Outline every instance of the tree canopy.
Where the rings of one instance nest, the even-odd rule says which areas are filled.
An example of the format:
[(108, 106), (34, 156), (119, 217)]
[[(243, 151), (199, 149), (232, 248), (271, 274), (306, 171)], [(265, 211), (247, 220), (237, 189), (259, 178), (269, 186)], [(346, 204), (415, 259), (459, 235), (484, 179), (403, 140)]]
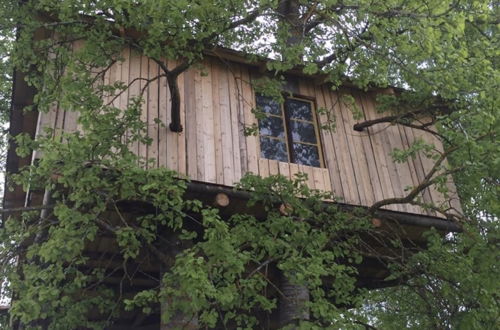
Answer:
[[(276, 310), (279, 291), (266, 271), (272, 262), (293, 284), (309, 288), (308, 307), (313, 318), (301, 322), (303, 328), (436, 328), (493, 328), (498, 321), (498, 229), (500, 177), (498, 39), (498, 6), (492, 1), (469, 0), (311, 1), (289, 0), (274, 1), (66, 0), (2, 0), (0, 62), (4, 76), (0, 82), (2, 120), (6, 122), (11, 79), (10, 68), (26, 73), (26, 81), (37, 90), (33, 105), (23, 111), (48, 111), (55, 102), (64, 109), (78, 113), (81, 132), (63, 134), (61, 139), (52, 139), (50, 132), (34, 140), (25, 134), (12, 137), (22, 158), (35, 149), (43, 153), (41, 160), (10, 176), (8, 181), (34, 191), (49, 191), (50, 204), (1, 221), (0, 275), (9, 278), (5, 293), (13, 295), (11, 314), (14, 326), (18, 321), (32, 328), (108, 327), (123, 309), (141, 309), (144, 314), (153, 314), (158, 305), (166, 302), (164, 321), (195, 316), (200, 326), (266, 327), (256, 315), (267, 315)], [(149, 142), (141, 116), (141, 97), (131, 99), (124, 110), (102, 101), (129, 88), (125, 84), (97, 85), (126, 46), (157, 62), (170, 85), (173, 110), (180, 105), (176, 77), (221, 47), (241, 51), (251, 62), (266, 58), (268, 78), (260, 88), (274, 96), (289, 69), (320, 75), (335, 88), (347, 83), (362, 89), (372, 87), (393, 88), (398, 92), (379, 100), (387, 115), (382, 122), (417, 127), (443, 140), (444, 153), (423, 142), (412, 145), (408, 151), (394, 150), (395, 161), (404, 161), (420, 150), (435, 161), (434, 173), (400, 200), (377, 201), (369, 212), (393, 202), (422, 204), (416, 195), (431, 184), (446, 194), (446, 177), (452, 174), (460, 194), (463, 212), (458, 215), (442, 205), (424, 205), (463, 225), (463, 232), (444, 237), (430, 232), (428, 248), (392, 263), (394, 279), (404, 279), (404, 285), (369, 293), (355, 289), (356, 264), (362, 259), (362, 236), (371, 231), (366, 225), (369, 213), (344, 212), (333, 206), (324, 208), (321, 200), (330, 197), (304, 187), (302, 177), (291, 183), (280, 176), (263, 179), (250, 175), (241, 183), (241, 188), (252, 191), (250, 203), (263, 203), (269, 211), (265, 222), (243, 212), (223, 220), (215, 209), (182, 198), (187, 184), (167, 169), (144, 170), (148, 161), (130, 151), (129, 144)], [(166, 269), (156, 287), (126, 296), (104, 284), (110, 274), (102, 267), (86, 267), (85, 245), (103, 235), (112, 237), (118, 247), (124, 281), (135, 276), (126, 267), (150, 254)], [(155, 210), (132, 219), (122, 215), (120, 200), (146, 201)], [(270, 206), (279, 201), (292, 206), (289, 214), (281, 214)], [(161, 250), (161, 246), (184, 247), (177, 255)], [(322, 282), (326, 275), (336, 279), (327, 289)], [(175, 237), (165, 237), (165, 228), (176, 233)], [(361, 122), (359, 129), (380, 123)], [(76, 41), (83, 41), (78, 49), (72, 47)], [(364, 298), (371, 302), (362, 309)]]

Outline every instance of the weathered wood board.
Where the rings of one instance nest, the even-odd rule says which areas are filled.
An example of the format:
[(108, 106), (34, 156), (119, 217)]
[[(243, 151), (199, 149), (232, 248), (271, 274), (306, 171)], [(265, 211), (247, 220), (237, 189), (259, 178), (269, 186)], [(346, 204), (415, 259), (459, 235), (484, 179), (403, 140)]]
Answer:
[[(251, 66), (221, 61), (215, 58), (207, 58), (201, 64), (202, 68), (193, 67), (179, 77), (179, 85), (181, 96), (181, 120), (184, 130), (180, 133), (171, 132), (168, 127), (171, 118), (170, 109), (170, 92), (165, 78), (156, 79), (147, 84), (145, 78), (151, 80), (159, 73), (158, 63), (125, 50), (123, 56), (124, 61), (117, 62), (104, 77), (103, 82), (107, 84), (120, 80), (125, 83), (132, 83), (128, 91), (113, 100), (109, 97), (105, 100), (118, 107), (126, 107), (129, 98), (143, 92), (142, 119), (147, 122), (147, 132), (152, 141), (151, 145), (132, 144), (131, 149), (140, 155), (152, 159), (150, 165), (170, 168), (194, 180), (231, 186), (238, 182), (245, 173), (252, 172), (264, 177), (277, 174), (292, 178), (299, 172), (306, 173), (308, 177), (307, 184), (312, 188), (332, 192), (338, 201), (356, 205), (369, 206), (376, 201), (387, 198), (403, 196), (423, 179), (432, 166), (432, 161), (420, 154), (404, 163), (395, 163), (390, 154), (394, 148), (402, 149), (409, 148), (418, 138), (433, 142), (437, 149), (442, 150), (442, 145), (432, 137), (415, 129), (387, 124), (376, 125), (361, 132), (353, 131), (353, 125), (360, 121), (377, 118), (376, 93), (345, 89), (333, 92), (326, 84), (319, 85), (308, 79), (298, 79), (298, 96), (304, 96), (313, 101), (316, 107), (326, 110), (316, 116), (320, 125), (335, 117), (336, 130), (320, 130), (320, 141), (322, 149), (323, 168), (317, 168), (261, 158), (258, 136), (244, 134), (245, 127), (257, 124), (257, 120), (251, 110), (255, 107), (255, 93), (252, 87), (252, 80), (259, 75)], [(75, 113), (67, 114), (55, 104), (48, 113), (40, 113), (37, 132), (41, 135), (45, 127), (53, 128), (56, 132), (78, 130)], [(437, 215), (433, 212), (414, 205), (402, 204), (387, 206), (390, 210), (429, 215)], [(444, 197), (432, 187), (423, 192), (420, 197), (426, 203), (440, 203)], [(354, 98), (357, 111), (357, 116), (350, 105), (342, 100), (346, 94)], [(456, 194), (452, 181), (449, 184), (451, 194)], [(455, 198), (452, 207), (461, 208)], [(176, 63), (168, 61), (167, 65), (172, 68)]]

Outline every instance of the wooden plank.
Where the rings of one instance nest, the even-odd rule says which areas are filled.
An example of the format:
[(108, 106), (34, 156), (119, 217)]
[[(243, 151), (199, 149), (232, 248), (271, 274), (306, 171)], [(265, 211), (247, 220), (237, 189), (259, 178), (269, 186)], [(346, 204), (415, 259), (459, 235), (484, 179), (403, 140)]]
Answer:
[(47, 134), (46, 133), (46, 129), (48, 129), (52, 130), (51, 135), (53, 138), (54, 136), (54, 131), (56, 127), (56, 123), (58, 112), (58, 105), (59, 104), (55, 103), (53, 105), (49, 106), (49, 108), (47, 112), (39, 112), (43, 115), (40, 119), (41, 123), (40, 122), (40, 127), (41, 129), (39, 133), (43, 135)]
[[(412, 186), (415, 187), (419, 185), (420, 181), (418, 174), (418, 172), (422, 170), (416, 168), (421, 166), (415, 163), (416, 159), (410, 157), (407, 162), (410, 169), (410, 173), (412, 182)], [(410, 149), (414, 141), (409, 138), (410, 134), (411, 128), (406, 127), (400, 125), (399, 128), (400, 134), (402, 139), (403, 147), (406, 150)], [(428, 213), (418, 206), (414, 206), (415, 212), (419, 214), (426, 214)], [(418, 197), (420, 197), (422, 201), (425, 201), (425, 197), (422, 192)]]
[[(59, 140), (64, 130), (64, 124), (66, 112), (61, 107), (59, 101), (57, 101), (57, 110), (55, 122), (55, 131), (54, 133), (55, 135)], [(73, 48), (74, 44), (74, 43), (69, 47)]]
[(279, 174), (279, 170), (278, 161), (276, 160), (269, 160), (269, 175), (277, 175)]
[[(384, 198), (389, 198), (396, 197), (391, 179), (390, 171), (386, 151), (384, 148), (385, 140), (383, 137), (385, 126), (380, 125), (379, 127), (370, 127), (366, 129), (369, 134), (371, 144), (373, 151), (374, 159), (381, 185), (381, 188)], [(371, 95), (364, 94), (361, 98), (362, 103), (365, 111), (365, 115), (368, 120), (375, 119), (378, 115), (376, 112), (374, 101)], [(397, 210), (396, 207), (391, 206), (387, 208)]]
[[(416, 180), (415, 185), (417, 185), (423, 181), (425, 177), (424, 169), (422, 163), (421, 156), (418, 152), (415, 157), (412, 159), (415, 171), (416, 176)], [(413, 131), (415, 130), (412, 128), (405, 127), (405, 131), (407, 140), (409, 146), (413, 145), (416, 141)], [(432, 198), (428, 187), (422, 194), (423, 202), (430, 204), (432, 204)], [(431, 210), (427, 210), (427, 214), (432, 216), (435, 215), (435, 212)]]
[[(123, 67), (123, 60), (124, 54), (128, 51), (128, 47), (121, 52), (120, 56), (121, 58), (117, 60), (111, 69), (112, 69), (109, 82), (111, 85), (120, 82), (127, 83), (129, 80), (129, 71), (125, 72), (125, 70)], [(128, 97), (128, 89), (124, 91), (120, 90), (115, 90), (114, 94), (111, 99), (112, 101), (112, 106), (120, 109), (124, 109), (127, 105)]]
[(66, 112), (60, 106), (59, 102), (57, 102), (57, 107), (55, 125), (54, 137), (60, 140), (64, 129), (64, 123)]
[[(73, 111), (65, 111), (64, 118), (61, 129), (66, 133), (72, 133), (77, 131), (77, 130), (81, 131), (81, 125), (79, 128), (78, 122), (79, 112)], [(93, 86), (96, 91), (103, 86), (104, 80), (104, 75), (98, 77), (98, 71), (103, 68), (93, 68), (90, 72), (92, 78), (95, 79)], [(84, 47), (84, 43), (81, 39), (72, 43), (72, 50), (74, 53), (77, 52)], [(102, 98), (100, 99), (104, 102)]]
[(159, 76), (159, 67), (157, 63), (152, 60), (149, 60), (149, 70), (148, 77), (150, 80), (153, 79), (148, 86), (147, 96), (148, 98), (148, 136), (152, 141), (148, 151), (148, 159), (151, 159), (153, 161), (152, 166), (156, 168), (159, 166), (159, 162), (158, 158), (159, 152), (159, 126), (156, 122), (159, 118), (159, 83), (158, 79), (154, 79)]
[(241, 75), (241, 68), (239, 65), (232, 68), (232, 70), (234, 77), (234, 82), (229, 84), (230, 86), (234, 84), (235, 97), (237, 101), (237, 108), (238, 112), (237, 121), (238, 128), (239, 146), (239, 157), (241, 171), (241, 175), (243, 175), (248, 171), (247, 156), (247, 139), (244, 133), (245, 127), (244, 101), (242, 90)]
[(189, 69), (184, 75), (185, 78), (184, 83), (185, 90), (184, 91), (185, 98), (186, 120), (185, 131), (186, 129), (186, 144), (187, 166), (187, 173), (190, 178), (194, 180), (198, 179), (198, 167), (197, 163), (198, 159), (197, 150), (197, 137), (196, 130), (197, 126), (196, 107), (196, 94), (200, 92), (196, 90), (196, 82), (198, 73), (193, 69)]
[(186, 145), (186, 129), (185, 131), (186, 123), (186, 101), (184, 97), (185, 93), (185, 82), (184, 82), (186, 75), (182, 74), (178, 76), (178, 85), (180, 97), (180, 121), (183, 128), (182, 132), (174, 133), (177, 141), (177, 164), (177, 169), (179, 173), (183, 175), (187, 175)]
[[(129, 93), (129, 103), (132, 98), (139, 96), (140, 92), (140, 84), (139, 80), (136, 80), (140, 77), (141, 71), (141, 59), (140, 55), (135, 52), (131, 52), (130, 59), (130, 65), (129, 78), (130, 86), (128, 91)], [(133, 153), (139, 154), (139, 142), (134, 142), (129, 146)], [(130, 134), (135, 134), (135, 132), (131, 132)], [(111, 82), (114, 81), (110, 79)]]
[[(374, 202), (373, 189), (371, 186), (371, 179), (369, 176), (368, 164), (364, 155), (364, 151), (360, 139), (359, 132), (355, 132), (353, 129), (354, 122), (352, 110), (344, 102), (340, 102), (339, 105), (341, 116), (339, 116), (339, 122), (344, 125), (344, 130), (347, 141), (352, 163), (353, 164), (358, 193), (360, 197), (361, 205), (369, 206)], [(353, 96), (350, 93), (349, 96)]]
[[(395, 171), (393, 174), (393, 176), (398, 183), (400, 187), (400, 189), (398, 197), (403, 197), (407, 195), (412, 188), (413, 184), (410, 167), (408, 162), (398, 163), (395, 162), (390, 154), (393, 150), (397, 149), (402, 150), (404, 149), (402, 138), (398, 125), (391, 125), (385, 130), (385, 134), (387, 141), (387, 146), (390, 148), (387, 153), (388, 157), (388, 162), (394, 165)], [(415, 213), (420, 213), (421, 211), (419, 208), (410, 204), (399, 204), (398, 207), (401, 211)]]
[(235, 180), (235, 170), (233, 156), (232, 125), (231, 110), (228, 75), (228, 69), (217, 63), (218, 79), (218, 104), (220, 111), (220, 117), (217, 119), (221, 125), (220, 139), (221, 138), (222, 159), (223, 183), (229, 186), (233, 185)]
[[(425, 176), (430, 172), (434, 165), (434, 161), (426, 156), (423, 152), (419, 152), (419, 156), (422, 164), (424, 175)], [(432, 203), (439, 207), (444, 201), (442, 194), (437, 191), (435, 185), (431, 185), (428, 189), (430, 195), (432, 199)], [(420, 130), (416, 129), (413, 132), (414, 136), (423, 140), (429, 143), (433, 144), (433, 140), (429, 140), (428, 134)]]
[(315, 98), (316, 96), (316, 92), (314, 87), (314, 83), (311, 79), (301, 78), (298, 83), (299, 87), (299, 94), (306, 97)]
[(260, 158), (259, 161), (259, 175), (263, 178), (268, 177), (269, 175), (269, 160), (264, 158)]
[(322, 190), (320, 191), (325, 191), (325, 185), (323, 173), (324, 172), (322, 168), (313, 167), (313, 178), (315, 189)]
[[(143, 101), (141, 107), (141, 113), (140, 118), (143, 123), (148, 123), (148, 106), (147, 89), (145, 89), (147, 85), (146, 81), (140, 79), (140, 90)], [(143, 55), (140, 60), (141, 61), (141, 65), (140, 78), (147, 78), (149, 70), (149, 61), (148, 57)], [(149, 146), (143, 143), (139, 143), (139, 156), (144, 159), (147, 159)], [(146, 133), (148, 136), (150, 130), (148, 126), (146, 129)]]
[(295, 180), (296, 178), (296, 176), (299, 172), (299, 165), (294, 163), (290, 163), (289, 166), (290, 174), (290, 178), (291, 180)]
[(314, 179), (313, 167), (303, 165), (299, 165), (299, 168), (300, 172), (307, 174), (307, 186), (311, 189), (316, 189)]
[(196, 128), (195, 132), (196, 140), (196, 159), (195, 163), (197, 167), (196, 175), (196, 179), (200, 181), (205, 181), (205, 168), (204, 137), (203, 133), (204, 127), (203, 104), (203, 98), (202, 79), (200, 70), (196, 69), (194, 72), (194, 87), (195, 91), (194, 106), (196, 117)]
[[(122, 82), (126, 85), (128, 85), (130, 81), (129, 82), (130, 68), (130, 48), (127, 48), (122, 51), (121, 55), (123, 60), (117, 67), (121, 72), (117, 73), (116, 79)], [(121, 109), (125, 109), (128, 104), (129, 93), (127, 89), (121, 93), (117, 100), (116, 106)]]
[(343, 181), (342, 185), (344, 189), (344, 198), (346, 202), (351, 204), (360, 205), (361, 201), (358, 191), (355, 170), (351, 157), (351, 152), (347, 138), (345, 134), (344, 124), (340, 105), (340, 101), (338, 93), (329, 91), (327, 88), (325, 91), (325, 99), (328, 107), (333, 109), (337, 119), (337, 125), (336, 130), (332, 135), (333, 139), (335, 142), (337, 161), (338, 161)]
[[(372, 147), (370, 138), (369, 131), (359, 132), (354, 133), (356, 131), (352, 130), (355, 138), (360, 143), (362, 148), (358, 151), (363, 154), (365, 162), (366, 160), (368, 179), (370, 184), (369, 185), (372, 192), (371, 196), (372, 198), (369, 202), (371, 204), (377, 201), (384, 199), (383, 193), (374, 155), (374, 152)], [(363, 120), (367, 120), (366, 113), (367, 112), (362, 101), (362, 93), (355, 93), (354, 97), (357, 105), (363, 114)], [(355, 122), (354, 118), (351, 123), (353, 126)]]
[[(123, 66), (123, 63), (121, 59), (117, 60), (119, 61), (116, 61), (112, 68), (112, 70), (110, 74), (110, 84), (114, 84), (117, 82), (121, 82), (126, 78), (122, 76), (123, 72), (122, 70)], [(121, 90), (117, 90), (116, 89), (115, 94), (112, 98), (112, 106), (118, 108), (122, 107), (121, 106), (121, 97), (122, 95)], [(139, 65), (138, 70), (140, 70), (140, 66)], [(141, 75), (140, 74), (139, 72), (137, 76)], [(123, 53), (120, 55), (123, 56)]]
[(236, 86), (235, 76), (233, 71), (229, 67), (225, 70), (227, 73), (227, 92), (229, 96), (229, 107), (231, 124), (232, 156), (232, 164), (233, 181), (238, 182), (241, 178), (242, 172), (240, 150), (240, 136), (242, 135), (240, 132), (241, 128), (239, 120), (239, 109), (238, 94)]
[[(401, 197), (405, 196), (404, 188), (400, 178), (397, 167), (390, 154), (395, 146), (391, 141), (399, 137), (395, 134), (393, 125), (380, 125), (369, 128), (371, 129), (370, 133), (380, 138), (380, 159), (387, 167), (387, 174), (391, 184), (393, 195), (390, 197)], [(373, 97), (364, 98), (371, 109), (370, 114), (371, 115), (370, 119), (374, 119), (381, 115), (376, 113), (374, 100)], [(398, 211), (406, 212), (409, 210), (403, 205), (397, 204), (395, 205), (391, 205), (385, 208)]]
[[(398, 163), (394, 162), (396, 166), (397, 173), (401, 183), (403, 191), (403, 196), (407, 195), (413, 187), (413, 184), (410, 167), (408, 162)], [(393, 125), (388, 129), (388, 133), (392, 133), (392, 136), (389, 140), (391, 144), (392, 149), (404, 150), (402, 139), (398, 125)], [(405, 208), (405, 211), (413, 213), (419, 213), (419, 208), (413, 205), (409, 204), (400, 205)]]
[(210, 62), (211, 67), (212, 83), (212, 101), (214, 133), (215, 155), (215, 160), (216, 182), (219, 184), (224, 184), (223, 152), (222, 147), (222, 122), (221, 117), (220, 98), (219, 94), (220, 90), (219, 86), (220, 84), (220, 71), (218, 65), (212, 59)]
[[(333, 190), (336, 196), (344, 196), (342, 185), (341, 175), (335, 153), (335, 149), (331, 131), (328, 129), (320, 129), (321, 140), (326, 168), (329, 172), (330, 184), (330, 191)], [(333, 109), (328, 107), (325, 101), (324, 89), (320, 87), (315, 89), (316, 93), (315, 95), (318, 107), (326, 110), (329, 114), (323, 113), (318, 115), (320, 126), (327, 124), (329, 120), (329, 116), (333, 115)]]
[[(121, 55), (123, 62), (122, 61), (119, 67), (117, 64), (117, 69), (120, 68), (120, 72), (115, 76), (115, 81), (110, 81), (110, 83), (114, 83), (117, 80), (121, 81), (124, 85), (128, 87), (130, 80), (130, 73), (131, 51), (128, 47), (122, 50)], [(123, 111), (127, 108), (129, 100), (129, 88), (124, 89), (126, 90), (120, 91), (118, 96), (114, 105), (119, 108)], [(122, 142), (128, 143), (128, 138), (129, 132), (127, 131), (122, 138)]]
[(63, 130), (67, 133), (72, 133), (77, 131), (77, 123), (79, 115), (80, 114), (74, 111), (65, 111), (65, 117)]
[(328, 169), (324, 168), (323, 170), (322, 168), (323, 177), (324, 183), (325, 181), (324, 191), (329, 192), (333, 192), (332, 189), (331, 185), (328, 183), (331, 182), (330, 176), (330, 172)]
[[(257, 120), (251, 111), (255, 106), (255, 97), (252, 90), (251, 85), (249, 72), (247, 67), (242, 67), (241, 85), (243, 97), (243, 105), (244, 117), (245, 125), (250, 126), (257, 125)], [(258, 166), (258, 161), (260, 154), (258, 139), (257, 135), (248, 135), (246, 138), (248, 172), (251, 172), (257, 174), (259, 173)]]
[(203, 118), (198, 127), (198, 134), (200, 134), (202, 138), (204, 161), (202, 166), (204, 166), (204, 181), (214, 183), (216, 182), (216, 171), (215, 148), (214, 123), (214, 117), (212, 95), (212, 76), (210, 63), (206, 60), (203, 64), (206, 75), (201, 76), (202, 98), (202, 110), (201, 117)]
[[(49, 107), (48, 112), (39, 112), (38, 116), (38, 120), (36, 131), (36, 137), (45, 137), (45, 136), (53, 138), (54, 136), (54, 130), (56, 123), (57, 113), (58, 109), (57, 102)], [(39, 150), (35, 150), (33, 153), (32, 160), (39, 159), (43, 157), (43, 152)], [(49, 136), (47, 136), (47, 129), (52, 130)]]
[(288, 179), (290, 179), (290, 176), (289, 163), (283, 162), (278, 162), (279, 174), (287, 178)]

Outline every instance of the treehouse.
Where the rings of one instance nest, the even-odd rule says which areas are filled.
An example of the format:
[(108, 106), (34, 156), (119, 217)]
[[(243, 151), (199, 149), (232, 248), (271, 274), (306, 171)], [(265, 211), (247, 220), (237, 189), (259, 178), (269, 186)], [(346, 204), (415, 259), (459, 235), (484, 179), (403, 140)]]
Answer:
[[(378, 89), (360, 90), (348, 83), (335, 90), (320, 76), (307, 76), (299, 70), (289, 72), (283, 88), (284, 103), (256, 92), (255, 83), (266, 74), (265, 62), (250, 63), (239, 53), (227, 50), (215, 50), (208, 54), (200, 66), (190, 68), (177, 78), (180, 106), (172, 111), (171, 90), (165, 77), (156, 78), (161, 70), (157, 62), (128, 49), (122, 52), (123, 61), (116, 62), (105, 74), (103, 83), (121, 82), (129, 87), (126, 91), (104, 100), (117, 107), (125, 107), (132, 97), (143, 93), (142, 118), (147, 124), (147, 132), (151, 144), (134, 144), (132, 148), (135, 153), (151, 160), (150, 167), (167, 167), (190, 179), (187, 198), (199, 199), (211, 205), (215, 202), (226, 217), (245, 207), (246, 193), (232, 188), (248, 172), (265, 177), (278, 174), (293, 179), (298, 172), (307, 174), (307, 185), (311, 188), (333, 193), (334, 199), (324, 203), (336, 203), (347, 210), (358, 207), (368, 209), (379, 201), (394, 199), (394, 203), (383, 204), (374, 212), (373, 226), (383, 230), (395, 225), (403, 233), (405, 239), (419, 241), (422, 233), (432, 227), (444, 232), (458, 230), (457, 226), (437, 210), (410, 203), (405, 198), (412, 188), (423, 184), (433, 170), (434, 160), (420, 152), (404, 162), (395, 162), (391, 154), (394, 149), (406, 150), (417, 140), (431, 142), (437, 150), (443, 150), (441, 142), (433, 135), (412, 127), (393, 124), (389, 121), (375, 122), (385, 116), (377, 111), (377, 96), (395, 92), (391, 89)], [(32, 103), (34, 92), (25, 84), (22, 73), (16, 72), (10, 128), (12, 136), (25, 131), (34, 137), (43, 133), (45, 128), (51, 128), (55, 140), (64, 132), (73, 132), (80, 129), (76, 114), (55, 106), (47, 113), (23, 112), (23, 108)], [(367, 257), (359, 267), (358, 287), (374, 288), (391, 285), (390, 281), (384, 281), (389, 271), (376, 259)], [(422, 204), (440, 205), (442, 209), (459, 210), (460, 206), (451, 178), (447, 183), (448, 196), (430, 184), (415, 196)], [(5, 208), (29, 207), (41, 202), (41, 193), (23, 191), (18, 187), (12, 191), (6, 191)], [(36, 152), (29, 158), (19, 158), (11, 146), (6, 169), (12, 173), (44, 156)], [(104, 239), (88, 247), (89, 253), (97, 254), (110, 249)], [(149, 282), (144, 279), (132, 285), (147, 287)], [(357, 130), (353, 128), (367, 122), (377, 123)], [(127, 315), (122, 324), (131, 323), (132, 316)], [(154, 265), (149, 265), (148, 271), (157, 272)], [(325, 129), (334, 122), (335, 129)], [(248, 134), (248, 128), (254, 128), (253, 134)]]
[[(368, 207), (380, 200), (404, 197), (410, 188), (421, 184), (434, 165), (433, 161), (421, 153), (405, 162), (395, 162), (390, 154), (395, 149), (404, 150), (419, 139), (433, 144), (438, 151), (443, 149), (441, 142), (433, 135), (417, 129), (387, 122), (361, 129), (354, 128), (361, 123), (380, 119), (385, 116), (377, 111), (377, 96), (395, 90), (374, 88), (367, 91), (361, 91), (352, 86), (342, 86), (335, 92), (317, 76), (307, 76), (298, 72), (291, 72), (283, 88), (284, 104), (279, 104), (271, 98), (256, 93), (253, 87), (255, 81), (263, 76), (263, 64), (249, 64), (241, 54), (227, 50), (217, 51), (207, 57), (200, 68), (191, 68), (179, 76), (180, 107), (178, 115), (171, 111), (170, 91), (165, 77), (152, 79), (160, 74), (160, 68), (154, 61), (128, 50), (122, 53), (123, 60), (115, 64), (107, 71), (104, 83), (120, 82), (130, 86), (125, 92), (109, 98), (108, 102), (117, 107), (125, 107), (129, 99), (142, 93), (144, 100), (142, 108), (142, 119), (147, 122), (150, 145), (138, 144), (133, 147), (136, 153), (153, 161), (152, 167), (166, 167), (188, 177), (193, 181), (228, 190), (246, 173), (251, 172), (264, 177), (279, 174), (292, 179), (296, 173), (307, 173), (309, 188), (333, 192), (337, 202), (353, 206)], [(55, 139), (62, 132), (73, 132), (79, 129), (76, 114), (54, 106), (48, 113), (22, 113), (20, 109), (30, 104), (33, 92), (27, 87), (18, 72), (13, 97), (13, 111), (11, 115), (11, 130), (14, 135), (20, 132), (28, 132), (33, 135), (42, 134), (45, 128), (52, 128)], [(451, 178), (447, 198), (431, 185), (418, 195), (423, 203), (443, 206), (445, 210), (461, 210)], [(404, 217), (412, 216), (440, 222), (443, 214), (401, 201), (382, 207)], [(12, 171), (27, 163), (18, 159), (11, 148), (8, 169)], [(20, 199), (8, 195), (5, 202), (19, 205)], [(246, 134), (247, 128), (257, 127), (257, 132)], [(35, 153), (31, 162), (41, 156)], [(331, 126), (334, 121), (335, 128), (329, 129), (324, 126)], [(256, 108), (262, 114), (255, 116)]]

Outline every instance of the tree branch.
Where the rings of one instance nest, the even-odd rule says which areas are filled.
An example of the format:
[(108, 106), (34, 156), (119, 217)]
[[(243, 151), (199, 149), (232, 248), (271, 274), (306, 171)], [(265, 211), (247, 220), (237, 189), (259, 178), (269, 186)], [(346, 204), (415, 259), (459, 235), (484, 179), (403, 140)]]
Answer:
[[(458, 145), (450, 148), (441, 154), (441, 155), (432, 168), (420, 184), (412, 189), (405, 197), (401, 197), (389, 198), (376, 202), (368, 209), (368, 213), (373, 215), (377, 210), (384, 206), (392, 204), (402, 204), (411, 202), (418, 194), (428, 187), (437, 182), (437, 178), (432, 179), (434, 175), (438, 171), (442, 163), (446, 160), (447, 156), (458, 149)], [(463, 168), (459, 168), (442, 173), (442, 175), (448, 175), (458, 171)]]
[(7, 209), (2, 209), (0, 210), (0, 214), (6, 214), (19, 212), (36, 211), (43, 210), (52, 209), (56, 206), (53, 204), (51, 205), (44, 205), (28, 207), (23, 207)]

